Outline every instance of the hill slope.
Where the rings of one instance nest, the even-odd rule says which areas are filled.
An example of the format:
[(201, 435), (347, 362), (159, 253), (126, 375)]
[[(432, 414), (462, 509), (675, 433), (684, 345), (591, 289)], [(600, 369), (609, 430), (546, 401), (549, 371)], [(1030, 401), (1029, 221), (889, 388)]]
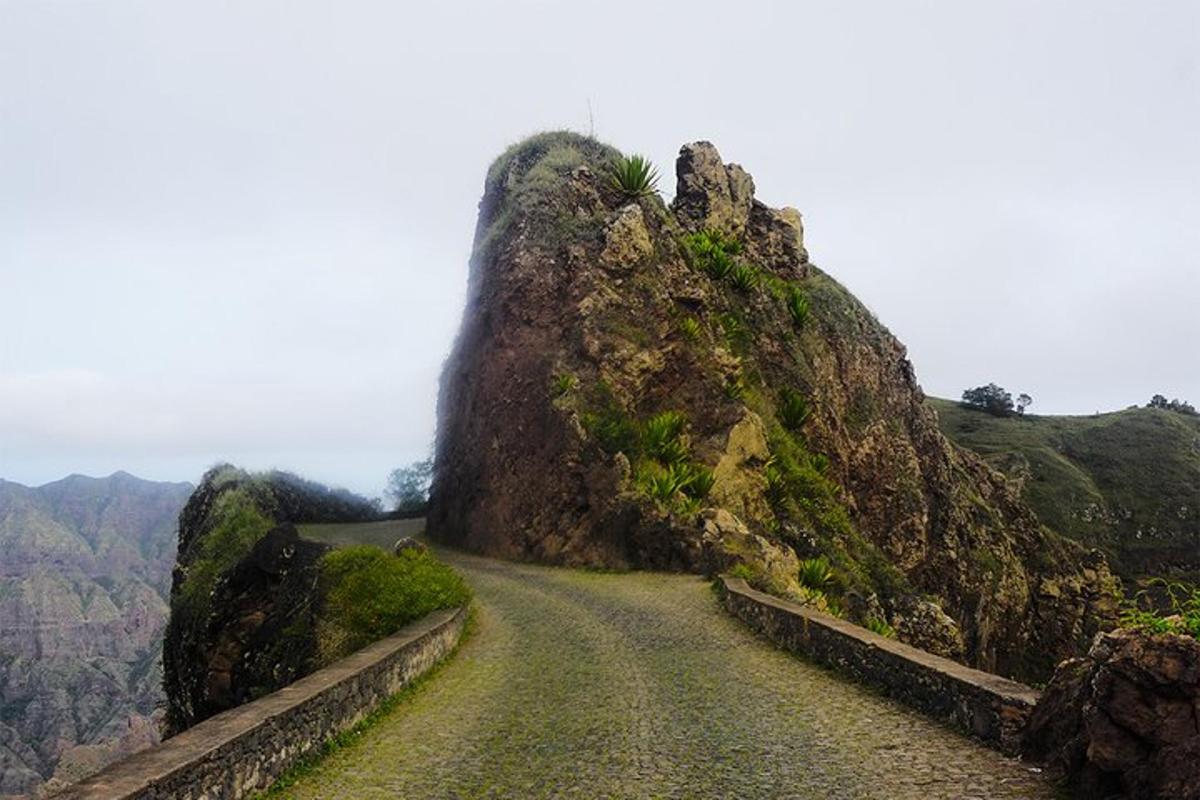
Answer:
[[(1058, 657), (1079, 651), (1112, 614), (1114, 584), (1102, 557), (1049, 534), (1001, 476), (942, 436), (901, 345), (850, 293), (808, 261), (799, 213), (758, 203), (751, 177), (704, 142), (683, 147), (677, 165), (677, 196), (670, 209), (655, 195), (630, 200), (605, 174), (619, 154), (589, 138), (563, 133), (537, 136), (506, 152), (489, 171), (480, 210), (463, 327), (442, 379), (438, 445), (429, 523), (435, 537), (493, 554), (566, 563), (714, 571), (738, 567), (771, 592), (818, 601), (817, 591), (858, 621), (885, 620), (909, 642), (1012, 675), (1045, 677)], [(800, 576), (802, 558), (828, 557), (832, 573)]]
[(1015, 416), (1002, 418), (965, 408), (953, 401), (930, 398), (944, 432), (959, 445), (975, 451), (1017, 483), (1026, 499), (1044, 523), (1060, 533), (1107, 552), (1116, 570), (1129, 579), (1149, 575), (1170, 575), (1195, 579), (1200, 576), (1200, 419), (1163, 409), (1137, 408), (1091, 416)]
[(0, 795), (31, 793), (52, 776), (67, 781), (80, 778), (125, 753), (157, 741), (158, 731), (152, 716), (162, 697), (159, 651), (167, 614), (166, 602), (174, 556), (176, 518), (191, 489), (190, 484), (145, 482), (123, 472), (102, 479), (74, 476), (35, 489), (0, 480), (0, 697)]

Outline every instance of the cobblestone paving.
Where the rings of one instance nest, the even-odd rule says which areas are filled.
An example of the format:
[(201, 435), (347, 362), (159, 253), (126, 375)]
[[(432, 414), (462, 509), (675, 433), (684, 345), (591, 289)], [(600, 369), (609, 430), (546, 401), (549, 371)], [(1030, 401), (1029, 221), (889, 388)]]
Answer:
[(443, 555), (468, 576), (477, 593), (479, 607), (477, 631), (439, 675), (350, 746), (334, 753), (283, 795), (300, 798), (874, 798), (890, 800), (948, 798), (1053, 798), (1056, 793), (1038, 774), (896, 704), (767, 645), (722, 612), (706, 582), (695, 577), (646, 573), (603, 574), (510, 564), (447, 553)]

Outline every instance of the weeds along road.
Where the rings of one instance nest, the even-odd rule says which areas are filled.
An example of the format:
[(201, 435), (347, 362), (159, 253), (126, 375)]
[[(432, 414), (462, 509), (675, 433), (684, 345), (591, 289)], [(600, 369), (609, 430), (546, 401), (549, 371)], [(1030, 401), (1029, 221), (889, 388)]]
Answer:
[[(445, 667), (351, 745), (337, 751), (278, 796), (300, 798), (830, 798), (1052, 798), (1056, 793), (1038, 774), (916, 713), (774, 648), (745, 630), (719, 607), (708, 583), (694, 576), (647, 573), (608, 574), (516, 564), (443, 551), (439, 554), (467, 576), (477, 595), (476, 630)], [(403, 523), (378, 523), (366, 526), (322, 527), (313, 537), (339, 543), (362, 541), (388, 545), (405, 532)]]

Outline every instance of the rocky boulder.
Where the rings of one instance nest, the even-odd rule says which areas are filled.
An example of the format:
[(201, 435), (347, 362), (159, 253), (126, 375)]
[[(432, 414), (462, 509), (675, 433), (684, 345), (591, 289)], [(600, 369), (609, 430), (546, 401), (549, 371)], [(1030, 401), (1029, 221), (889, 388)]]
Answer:
[(1072, 785), (1082, 797), (1123, 797), (1162, 800), (1197, 800), (1200, 796), (1200, 643), (1193, 637), (1124, 630), (1100, 635), (1086, 657), (1068, 660), (1058, 667), (1032, 717), (1024, 739), (1027, 754), (1046, 763)]

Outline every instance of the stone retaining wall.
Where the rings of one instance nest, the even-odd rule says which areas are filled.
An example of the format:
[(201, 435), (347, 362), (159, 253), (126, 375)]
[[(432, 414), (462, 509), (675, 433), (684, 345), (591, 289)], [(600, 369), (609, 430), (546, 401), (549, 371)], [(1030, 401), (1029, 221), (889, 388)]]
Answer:
[(1040, 694), (1028, 686), (945, 659), (879, 635), (841, 619), (753, 590), (742, 579), (723, 577), (723, 604), (732, 614), (781, 647), (846, 674), (932, 716), (946, 720), (1005, 753), (1018, 754), (1023, 731)]
[(152, 748), (122, 760), (54, 797), (68, 800), (234, 800), (265, 789), (294, 764), (370, 714), (380, 703), (426, 672), (452, 650), (462, 635), (467, 609), (434, 612), (389, 637), (371, 645), (272, 694), (210, 718)]

